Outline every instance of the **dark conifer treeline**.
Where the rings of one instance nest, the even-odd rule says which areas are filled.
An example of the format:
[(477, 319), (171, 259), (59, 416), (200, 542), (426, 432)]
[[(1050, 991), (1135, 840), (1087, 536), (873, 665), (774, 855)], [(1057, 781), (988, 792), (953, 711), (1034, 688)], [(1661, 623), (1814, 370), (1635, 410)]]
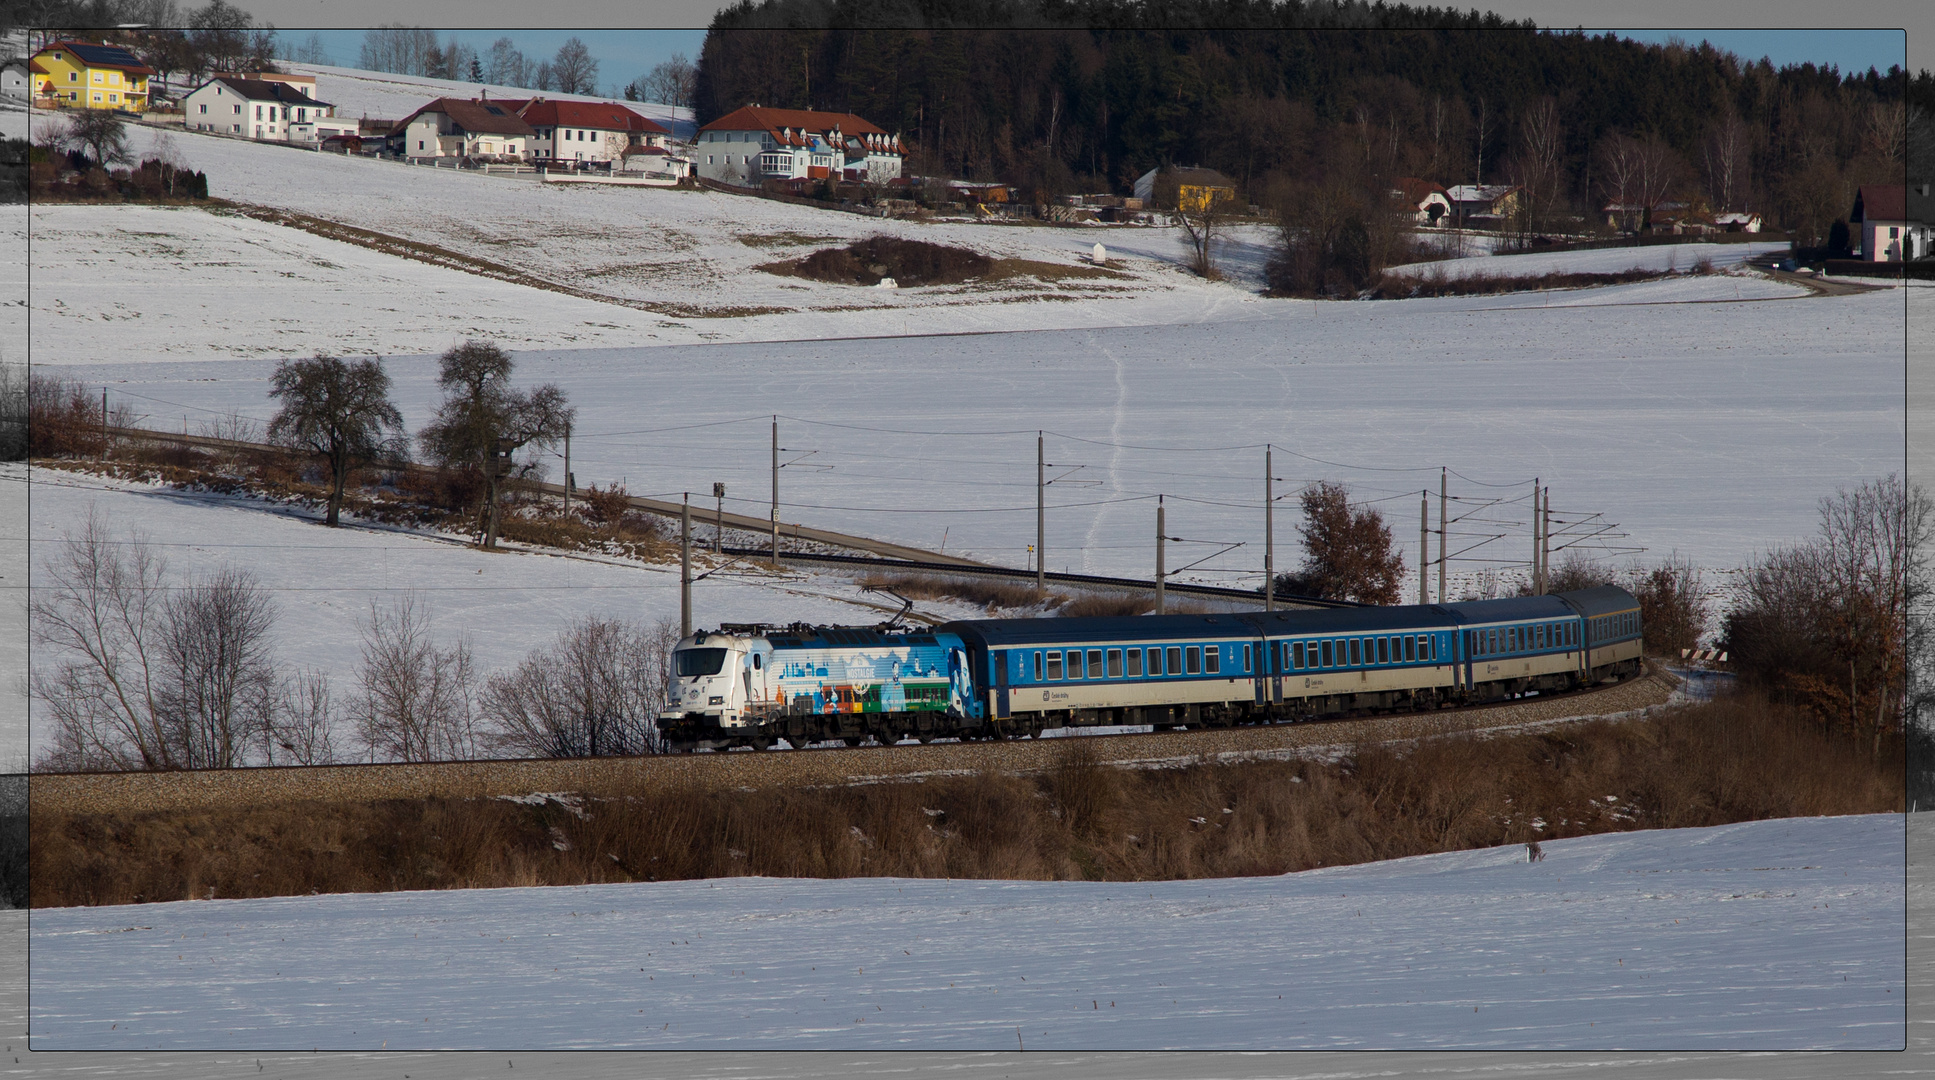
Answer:
[(1638, 154), (1670, 196), (1704, 201), (1713, 209), (1753, 210), (1816, 241), (1851, 204), (1854, 184), (1900, 179), (1911, 104), (1935, 105), (1935, 78), (1908, 80), (1898, 68), (1847, 75), (1807, 64), (1778, 69), (1700, 45), (1642, 45), (1606, 35), (1545, 31), (1485, 14), (1400, 5), (1253, 0), (1164, 3), (1034, 0), (747, 0), (715, 16), (700, 61), (697, 108), (701, 124), (746, 104), (853, 112), (908, 139), (915, 173), (1001, 181), (1045, 192), (1124, 190), (1138, 174), (1166, 162), (1220, 168), (1260, 203), (1288, 189), (1341, 181), (1361, 189), (1407, 174), (1449, 184), (1478, 181), (1519, 183), (1552, 210), (1631, 198), (1625, 161)]

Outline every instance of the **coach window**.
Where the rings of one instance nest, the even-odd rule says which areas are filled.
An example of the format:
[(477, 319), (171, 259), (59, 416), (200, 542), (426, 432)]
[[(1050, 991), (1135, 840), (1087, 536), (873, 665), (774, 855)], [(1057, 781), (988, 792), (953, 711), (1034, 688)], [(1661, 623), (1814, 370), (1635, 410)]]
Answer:
[(1384, 637), (1379, 637), (1377, 640), (1378, 663), (1382, 664), (1390, 662), (1389, 647), (1389, 639)]
[(1321, 643), (1321, 666), (1327, 668), (1333, 666), (1333, 643), (1329, 640), (1323, 640)]
[(1362, 652), (1360, 639), (1353, 638), (1349, 640), (1349, 662), (1351, 666), (1360, 666), (1362, 662)]
[(1107, 671), (1110, 678), (1123, 678), (1123, 661), (1121, 649), (1112, 649), (1107, 651)]
[(1056, 681), (1063, 679), (1063, 659), (1061, 651), (1047, 653), (1047, 680)]
[(1147, 673), (1151, 676), (1161, 675), (1163, 671), (1163, 664), (1162, 660), (1163, 650), (1159, 647), (1147, 649)]
[(1142, 670), (1143, 662), (1143, 651), (1138, 648), (1126, 650), (1127, 673), (1128, 677), (1139, 677), (1143, 674)]
[(1304, 643), (1298, 642), (1289, 647), (1292, 649), (1291, 657), (1293, 662), (1291, 666), (1295, 669), (1302, 669), (1305, 665), (1305, 658)]
[(1209, 674), (1220, 674), (1220, 647), (1204, 647), (1205, 672)]
[(1185, 673), (1192, 675), (1201, 674), (1201, 648), (1194, 646), (1185, 648)]
[(1079, 650), (1070, 650), (1067, 654), (1068, 679), (1081, 679), (1088, 675), (1099, 675), (1099, 672), (1088, 673), (1084, 671), (1083, 662), (1083, 653)]
[(1179, 647), (1167, 647), (1167, 673), (1172, 676), (1183, 673), (1183, 650)]
[(1401, 641), (1403, 652), (1403, 660), (1406, 662), (1412, 662), (1417, 659), (1416, 652), (1416, 639), (1410, 636), (1406, 636)]
[(1043, 653), (1039, 651), (1033, 652), (1033, 681), (1040, 682), (1043, 678)]
[(1090, 679), (1104, 678), (1103, 655), (1102, 650), (1089, 650), (1087, 654), (1087, 674)]
[(1243, 646), (1243, 657), (1242, 668), (1243, 672), (1248, 673), (1252, 670), (1252, 646), (1247, 644)]
[(1434, 658), (1434, 652), (1432, 643), (1433, 639), (1427, 635), (1419, 635), (1418, 641), (1419, 656), (1421, 660), (1430, 660)]

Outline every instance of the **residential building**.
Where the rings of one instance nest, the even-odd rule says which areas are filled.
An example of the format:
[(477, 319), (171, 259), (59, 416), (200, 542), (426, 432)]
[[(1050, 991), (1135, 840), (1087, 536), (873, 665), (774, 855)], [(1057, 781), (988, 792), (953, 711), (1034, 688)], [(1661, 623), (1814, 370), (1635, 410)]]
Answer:
[(146, 110), (149, 98), (149, 79), (157, 73), (128, 50), (119, 46), (64, 40), (46, 45), (29, 60), (29, 70), (35, 84), (34, 102), (42, 107), (110, 109), (138, 113)]
[(1482, 227), (1499, 227), (1518, 210), (1520, 189), (1513, 185), (1458, 185), (1447, 189), (1447, 196), (1451, 204), (1455, 220), (1460, 224), (1470, 224)]
[(535, 131), (528, 149), (532, 159), (571, 162), (621, 162), (644, 147), (664, 148), (671, 131), (621, 104), (610, 102), (560, 101), (538, 98), (526, 102), (504, 102)]
[(30, 98), (32, 81), (27, 60), (9, 59), (0, 65), (0, 97), (23, 102)]
[(905, 152), (902, 140), (854, 114), (746, 106), (700, 128), (693, 151), (697, 176), (744, 186), (757, 186), (765, 180), (823, 179), (883, 183), (900, 178)]
[(524, 160), (530, 153), (535, 130), (512, 109), (514, 102), (471, 99), (439, 98), (425, 105), (399, 123), (396, 133), (401, 136), (400, 156), (413, 160), (432, 160), (442, 158), (490, 158)]
[(1235, 198), (1235, 183), (1216, 170), (1193, 167), (1166, 166), (1150, 170), (1138, 179), (1134, 187), (1134, 197), (1153, 208), (1194, 212), (1214, 202), (1233, 202)]
[(1723, 232), (1734, 232), (1757, 233), (1763, 229), (1763, 220), (1760, 214), (1737, 211), (1718, 214), (1714, 216), (1713, 223), (1716, 229)]
[(1935, 207), (1931, 205), (1930, 184), (1923, 182), (1914, 186), (1915, 212), (1911, 213), (1908, 187), (1904, 185), (1860, 185), (1849, 221), (1850, 226), (1858, 229), (1863, 260), (1875, 262), (1907, 261), (1928, 257), (1930, 249), (1930, 213)]
[(1414, 177), (1404, 177), (1397, 180), (1392, 196), (1411, 213), (1416, 224), (1431, 226), (1448, 224), (1452, 213), (1452, 206), (1445, 188), (1435, 183)]
[[(290, 83), (223, 74), (214, 77), (182, 98), (185, 130), (213, 132), (267, 141), (315, 141), (317, 125), (333, 117), (333, 105), (312, 98)], [(355, 121), (345, 122), (353, 130)]]

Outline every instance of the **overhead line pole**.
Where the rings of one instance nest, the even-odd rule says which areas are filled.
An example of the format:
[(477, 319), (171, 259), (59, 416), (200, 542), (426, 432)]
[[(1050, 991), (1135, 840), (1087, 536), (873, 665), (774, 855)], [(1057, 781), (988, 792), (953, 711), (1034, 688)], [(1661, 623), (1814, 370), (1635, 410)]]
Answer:
[(1165, 576), (1164, 563), (1165, 519), (1164, 496), (1158, 495), (1155, 589), (1156, 603), (1156, 614), (1161, 615), (1165, 613)]
[(563, 515), (569, 519), (571, 493), (573, 484), (571, 466), (571, 422), (567, 419), (564, 436)]
[(1275, 584), (1273, 564), (1273, 484), (1272, 447), (1266, 443), (1265, 493), (1266, 525), (1265, 564), (1265, 586), (1266, 612), (1274, 612), (1274, 596)]
[(1535, 595), (1542, 595), (1540, 584), (1540, 492), (1539, 479), (1535, 477), (1533, 486), (1531, 523), (1532, 549), (1529, 567), (1530, 571), (1528, 583)]
[(691, 519), (689, 493), (683, 493), (681, 513), (681, 639), (691, 636), (692, 631), (692, 578), (691, 555)]
[(1035, 559), (1037, 601), (1045, 598), (1045, 466), (1044, 433), (1038, 429), (1037, 492), (1037, 538), (1034, 555)]
[(1447, 512), (1448, 466), (1441, 469), (1439, 548), (1437, 591), (1439, 603), (1444, 603), (1446, 599), (1447, 535), (1448, 531)]
[(771, 458), (772, 473), (771, 478), (771, 565), (776, 570), (781, 567), (779, 541), (779, 477), (777, 416), (775, 414), (772, 421)]
[(1418, 593), (1420, 606), (1429, 604), (1428, 589), (1428, 565), (1429, 561), (1428, 540), (1428, 491), (1421, 489), (1420, 514), (1420, 553), (1418, 569), (1419, 574)]

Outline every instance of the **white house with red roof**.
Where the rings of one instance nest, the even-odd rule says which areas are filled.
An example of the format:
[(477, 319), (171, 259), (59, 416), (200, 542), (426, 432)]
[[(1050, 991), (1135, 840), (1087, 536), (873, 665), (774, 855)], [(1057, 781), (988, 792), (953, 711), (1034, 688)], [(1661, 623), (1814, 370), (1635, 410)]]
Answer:
[(432, 160), (442, 158), (467, 158), (524, 160), (530, 153), (536, 131), (511, 107), (522, 102), (475, 99), (440, 98), (426, 104), (399, 122), (391, 138), (402, 143), (400, 156), (413, 160)]
[(900, 177), (905, 151), (900, 138), (853, 114), (745, 106), (700, 128), (693, 151), (698, 176), (741, 186), (756, 186), (766, 179), (827, 179), (884, 182)]
[(334, 105), (309, 97), (300, 84), (284, 80), (268, 80), (241, 75), (219, 74), (183, 97), (184, 128), (191, 131), (205, 131), (269, 141), (314, 142), (319, 125), (333, 135), (344, 128), (353, 131), (357, 121), (334, 121)]
[(529, 153), (532, 158), (572, 162), (618, 162), (649, 147), (664, 149), (672, 132), (620, 103), (548, 100), (541, 97), (522, 102), (506, 102), (535, 132), (529, 143)]

